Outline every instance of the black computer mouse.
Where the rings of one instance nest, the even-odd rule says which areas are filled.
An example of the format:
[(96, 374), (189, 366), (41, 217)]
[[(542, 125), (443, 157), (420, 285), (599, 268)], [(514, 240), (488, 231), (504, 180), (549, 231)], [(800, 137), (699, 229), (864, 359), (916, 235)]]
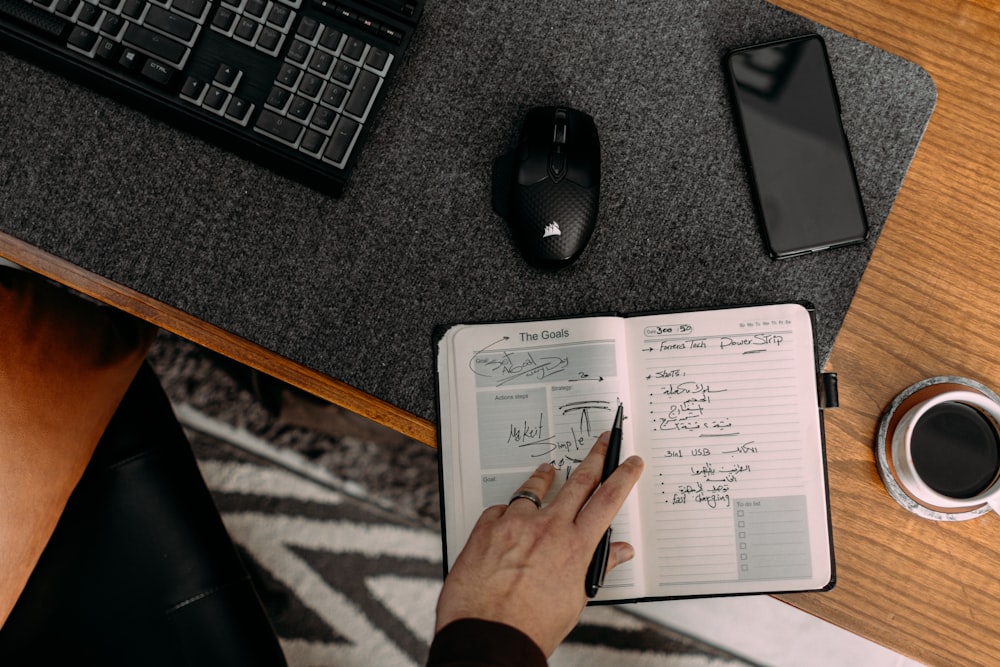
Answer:
[(543, 268), (562, 268), (573, 262), (585, 248), (596, 226), (600, 188), (600, 144), (596, 125), (588, 114), (566, 107), (538, 107), (528, 111), (523, 122), (516, 148), (495, 161), (493, 169), (493, 208), (502, 217), (506, 218), (521, 252), (530, 263)]

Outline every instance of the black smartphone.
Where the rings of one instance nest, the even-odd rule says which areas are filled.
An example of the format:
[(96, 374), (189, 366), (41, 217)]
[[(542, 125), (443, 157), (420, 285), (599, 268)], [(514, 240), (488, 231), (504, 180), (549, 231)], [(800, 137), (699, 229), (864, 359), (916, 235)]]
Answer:
[(775, 258), (783, 258), (864, 241), (868, 232), (868, 224), (847, 139), (843, 129), (839, 98), (822, 36), (809, 34), (785, 40), (737, 49), (726, 54), (725, 68), (735, 106), (735, 115), (754, 194), (756, 208), (770, 254)]

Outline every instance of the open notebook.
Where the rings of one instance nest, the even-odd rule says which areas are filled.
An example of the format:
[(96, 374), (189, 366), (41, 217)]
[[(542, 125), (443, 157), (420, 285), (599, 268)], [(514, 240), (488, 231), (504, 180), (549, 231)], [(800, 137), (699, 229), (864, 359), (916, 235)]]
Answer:
[(612, 525), (615, 539), (632, 542), (637, 558), (613, 570), (595, 600), (606, 602), (659, 598), (819, 590), (833, 587), (834, 571), (820, 402), (832, 405), (818, 382), (811, 313), (799, 303), (678, 313), (453, 325), (438, 339), (439, 443), (446, 568), (453, 564), (484, 507), (504, 503), (540, 462), (550, 461), (559, 471), (550, 499), (603, 430), (609, 429), (619, 402), (625, 406), (622, 458), (638, 453), (646, 461), (646, 471)]

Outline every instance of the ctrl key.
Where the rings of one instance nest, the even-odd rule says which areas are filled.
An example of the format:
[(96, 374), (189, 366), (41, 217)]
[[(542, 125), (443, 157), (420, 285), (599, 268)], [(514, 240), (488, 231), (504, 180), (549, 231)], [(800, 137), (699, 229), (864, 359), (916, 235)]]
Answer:
[(272, 137), (290, 145), (295, 146), (304, 128), (301, 124), (287, 118), (281, 116), (269, 110), (264, 109), (259, 116), (254, 129), (261, 133)]
[(149, 59), (142, 68), (142, 75), (152, 81), (161, 85), (165, 85), (169, 84), (175, 72), (174, 69), (155, 60)]

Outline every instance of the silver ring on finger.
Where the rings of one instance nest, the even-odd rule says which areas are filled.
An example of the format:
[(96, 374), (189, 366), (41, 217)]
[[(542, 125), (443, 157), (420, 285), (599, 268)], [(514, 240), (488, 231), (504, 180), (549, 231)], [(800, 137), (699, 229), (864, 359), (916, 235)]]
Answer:
[(541, 507), (541, 500), (536, 493), (526, 490), (520, 490), (511, 496), (507, 506), (510, 506), (515, 500), (524, 499), (531, 501), (539, 510)]

